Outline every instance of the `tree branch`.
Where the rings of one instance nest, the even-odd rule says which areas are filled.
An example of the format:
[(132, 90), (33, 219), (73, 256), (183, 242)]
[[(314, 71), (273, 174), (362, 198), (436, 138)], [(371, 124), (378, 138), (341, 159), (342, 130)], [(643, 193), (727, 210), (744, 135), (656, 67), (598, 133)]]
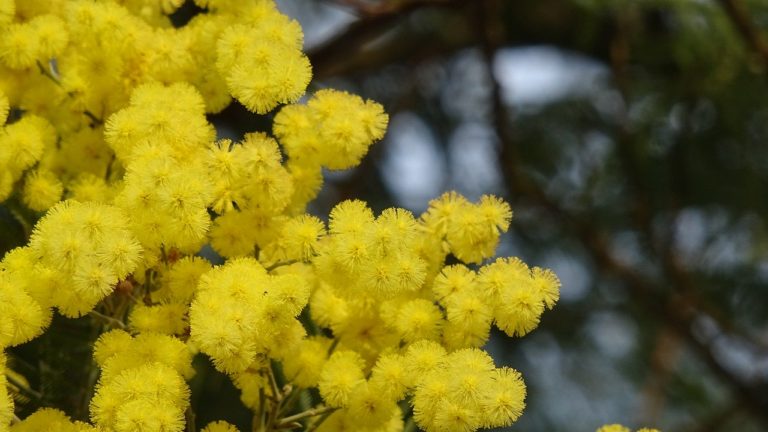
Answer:
[(718, 0), (719, 4), (721, 5), (744, 40), (757, 55), (759, 56), (764, 67), (768, 67), (768, 44), (751, 20), (745, 4), (740, 0)]

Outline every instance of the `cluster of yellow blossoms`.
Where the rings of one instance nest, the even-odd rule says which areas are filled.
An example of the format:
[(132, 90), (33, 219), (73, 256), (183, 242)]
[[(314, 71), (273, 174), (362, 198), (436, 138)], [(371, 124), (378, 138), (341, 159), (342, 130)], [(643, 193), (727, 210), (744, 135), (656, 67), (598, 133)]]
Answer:
[[(606, 425), (598, 429), (597, 432), (631, 432), (631, 429), (621, 425), (617, 424), (609, 424), (611, 425)], [(657, 429), (647, 428), (637, 429), (637, 432), (659, 432)]]
[[(183, 26), (173, 26), (169, 17), (183, 2), (179, 0), (29, 1), (0, 0), (0, 200), (38, 218), (26, 245), (7, 253), (0, 263), (0, 431), (183, 431), (192, 417), (187, 381), (193, 377), (192, 356), (202, 352), (241, 389), (243, 403), (254, 412), (253, 431), (305, 428), (321, 431), (400, 431), (408, 418), (425, 431), (465, 431), (510, 425), (522, 414), (526, 389), (518, 371), (496, 365), (482, 348), (493, 324), (511, 336), (523, 336), (536, 327), (544, 310), (553, 307), (559, 296), (559, 281), (553, 273), (508, 257), (489, 262), (513, 215), (507, 203), (488, 195), (473, 204), (456, 193), (445, 193), (418, 217), (403, 209), (387, 209), (376, 216), (363, 201), (349, 200), (335, 206), (327, 223), (304, 212), (323, 184), (323, 171), (356, 167), (372, 143), (383, 137), (388, 119), (380, 104), (341, 91), (321, 89), (299, 104), (311, 78), (311, 66), (302, 51), (303, 35), (298, 24), (280, 13), (271, 0), (194, 0), (204, 10)], [(46, 407), (22, 420), (16, 417), (6, 382), (14, 359), (4, 350), (38, 337), (50, 324), (54, 308), (67, 318), (90, 316), (103, 332), (94, 347), (94, 359), (101, 372), (90, 405), (90, 423), (70, 420), (63, 412)], [(219, 138), (205, 115), (221, 111), (235, 99), (258, 116), (275, 110), (272, 135), (254, 131), (237, 142)], [(238, 429), (223, 420), (207, 425), (206, 432), (232, 432)], [(199, 252), (209, 244), (224, 263), (215, 267)]]

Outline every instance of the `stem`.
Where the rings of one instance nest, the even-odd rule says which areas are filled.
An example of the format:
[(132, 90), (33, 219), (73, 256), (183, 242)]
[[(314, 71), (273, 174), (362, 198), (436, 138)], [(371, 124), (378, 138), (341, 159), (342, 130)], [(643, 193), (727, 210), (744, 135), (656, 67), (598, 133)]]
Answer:
[(263, 430), (264, 424), (264, 418), (266, 402), (265, 398), (266, 399), (263, 387), (259, 387), (259, 409), (257, 414), (253, 420), (253, 426), (252, 428), (253, 432)]
[(18, 380), (14, 377), (10, 375), (6, 374), (6, 378), (8, 382), (13, 386), (18, 389), (19, 392), (24, 394), (34, 399), (39, 402), (41, 401), (43, 397), (42, 393), (36, 391), (30, 388), (26, 385)]
[(85, 115), (95, 124), (93, 125), (99, 125), (103, 124), (103, 120), (99, 118), (88, 110), (86, 110), (82, 112)]
[[(284, 400), (281, 407), (280, 406), (279, 415), (286, 411), (291, 409), (295, 402), (302, 392), (300, 389), (294, 389), (288, 388), (284, 393), (288, 395)], [(288, 387), (290, 386), (285, 386)]]
[(308, 417), (312, 417), (328, 413), (329, 414), (336, 410), (338, 408), (330, 407), (325, 407), (321, 406), (321, 407), (309, 409), (309, 410), (287, 417), (283, 418), (276, 423), (278, 427), (289, 424), (293, 422), (301, 420)]
[(10, 199), (3, 204), (9, 211), (14, 218), (21, 225), (25, 238), (29, 239), (31, 235), (33, 223), (29, 220), (23, 208), (16, 199)]
[(38, 60), (36, 63), (38, 67), (40, 72), (45, 76), (53, 81), (56, 85), (61, 86), (61, 82), (57, 77)]
[(282, 401), (282, 396), (280, 391), (273, 371), (271, 366), (267, 367), (268, 375), (269, 380), (272, 392), (275, 399), (278, 403)]
[(116, 154), (113, 152), (107, 165), (105, 175), (105, 181), (109, 182), (113, 169), (113, 165), (116, 159)]
[(89, 315), (99, 319), (108, 324), (114, 327), (121, 328), (119, 329), (126, 330), (128, 326), (120, 320), (114, 318), (100, 313), (94, 310), (89, 312)]
[(300, 262), (297, 260), (287, 260), (289, 261), (279, 262), (275, 263), (270, 266), (266, 267), (266, 271), (270, 272), (279, 267), (284, 266), (290, 265)]
[(196, 432), (195, 419), (195, 414), (193, 410), (190, 405), (190, 407), (188, 407), (185, 413), (186, 423), (186, 432)]
[(329, 346), (327, 354), (328, 354), (329, 357), (335, 350), (339, 343), (339, 338), (338, 337), (334, 338), (331, 345)]
[(414, 417), (409, 417), (403, 430), (403, 432), (416, 432), (418, 429), (413, 418)]
[(323, 413), (307, 430), (307, 432), (312, 432), (316, 430), (334, 411), (330, 411)]
[(288, 430), (301, 428), (303, 426), (302, 424), (298, 422), (293, 422), (295, 423), (285, 424), (287, 425), (276, 426), (276, 430)]

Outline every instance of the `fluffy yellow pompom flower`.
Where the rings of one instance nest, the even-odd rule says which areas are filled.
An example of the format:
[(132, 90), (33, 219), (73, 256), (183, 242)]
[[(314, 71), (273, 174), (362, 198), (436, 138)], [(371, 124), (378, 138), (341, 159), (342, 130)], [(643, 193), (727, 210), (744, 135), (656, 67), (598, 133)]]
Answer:
[(316, 118), (319, 123), (320, 141), (326, 144), (326, 159), (324, 165), (331, 169), (344, 169), (357, 164), (373, 142), (381, 139), (384, 135), (388, 121), (388, 116), (384, 113), (382, 105), (369, 100), (365, 101), (357, 95), (353, 95), (346, 92), (328, 89), (319, 91), (309, 100), (308, 107), (314, 111)]
[(0, 61), (10, 68), (15, 69), (22, 69), (33, 66), (39, 54), (39, 41), (35, 30), (30, 24), (12, 24), (4, 25), (4, 31), (0, 39)]
[(366, 101), (358, 96), (341, 91), (326, 89), (316, 92), (306, 106), (294, 105), (283, 108), (275, 117), (274, 132), (290, 157), (301, 160), (305, 163), (313, 162), (331, 169), (346, 169), (358, 164), (372, 143), (383, 138), (389, 118), (381, 105), (372, 101)]
[(333, 353), (323, 367), (320, 377), (318, 388), (323, 399), (330, 407), (341, 407), (345, 406), (349, 403), (350, 397), (357, 386), (364, 382), (364, 376), (363, 371), (364, 363), (361, 357), (355, 351), (340, 350)]
[(142, 249), (128, 228), (128, 219), (120, 209), (109, 205), (92, 203), (81, 203), (74, 201), (65, 201), (51, 208), (35, 227), (30, 242), (30, 247), (40, 258), (41, 263), (59, 271), (72, 281), (72, 289), (52, 292), (53, 302), (64, 315), (71, 316), (78, 316), (89, 311), (101, 300), (113, 291), (115, 284), (137, 268), (141, 255)]
[(331, 210), (329, 228), (331, 233), (336, 234), (344, 234), (359, 235), (370, 225), (374, 222), (373, 212), (368, 208), (365, 202), (358, 200), (347, 200), (338, 204)]
[(258, 352), (262, 349), (255, 338), (260, 323), (253, 309), (262, 301), (263, 287), (268, 277), (265, 271), (258, 262), (252, 259), (238, 259), (229, 261), (225, 266), (216, 268), (201, 277), (197, 294), (192, 304), (190, 312), (191, 339), (202, 351), (210, 356), (219, 370), (231, 373), (244, 371), (254, 360)]
[[(280, 103), (294, 102), (304, 93), (311, 78), (311, 67), (307, 58), (300, 51), (272, 46), (263, 46), (263, 52), (257, 54), (261, 59), (261, 64), (237, 64), (227, 73), (227, 84), (232, 95), (250, 110), (256, 113), (264, 114), (272, 110)], [(275, 85), (276, 80), (279, 84)]]
[(560, 294), (559, 290), (560, 286), (560, 282), (555, 273), (548, 269), (543, 269), (535, 266), (531, 271), (532, 283), (537, 291), (541, 293), (545, 304), (548, 309), (552, 309), (559, 298)]
[(192, 354), (188, 346), (180, 340), (168, 335), (156, 333), (141, 333), (134, 338), (121, 330), (114, 330), (102, 335), (95, 344), (94, 357), (102, 370), (101, 377), (102, 381), (110, 381), (125, 370), (133, 368), (150, 363), (160, 363), (172, 368), (188, 379), (194, 375), (194, 370), (191, 365)]
[(4, 25), (12, 21), (15, 11), (15, 0), (0, 0), (0, 25)]
[(130, 334), (122, 330), (114, 330), (102, 334), (96, 342), (94, 346), (94, 360), (102, 367), (108, 359), (120, 353), (130, 351), (133, 345), (133, 339)]
[(298, 344), (288, 353), (282, 359), (284, 372), (287, 377), (298, 386), (307, 387), (317, 386), (323, 366), (327, 359), (331, 340), (323, 337), (313, 337), (303, 340)]
[[(218, 58), (217, 63), (220, 72), (224, 75), (231, 94), (253, 112), (265, 114), (281, 103), (294, 102), (303, 95), (311, 78), (311, 67), (307, 58), (293, 42), (296, 38), (291, 36), (266, 38), (259, 29), (269, 25), (270, 20), (279, 20), (281, 15), (277, 12), (263, 14), (259, 27), (251, 27), (244, 25), (235, 25), (224, 31), (217, 45)], [(284, 27), (287, 32), (295, 31), (295, 27)], [(283, 30), (278, 27), (272, 27), (276, 31)]]
[(346, 300), (336, 295), (330, 287), (326, 283), (321, 283), (321, 285), (314, 291), (310, 301), (310, 307), (312, 314), (313, 320), (320, 326), (328, 328), (335, 328), (342, 327), (348, 320), (350, 316), (350, 305)]
[(168, 303), (170, 304), (151, 305), (153, 306), (136, 305), (129, 316), (129, 326), (136, 331), (141, 333), (152, 332), (173, 335), (182, 335), (187, 331), (188, 325), (186, 321), (187, 305), (176, 303)]
[(149, 141), (167, 148), (173, 157), (182, 160), (190, 157), (203, 150), (213, 138), (214, 132), (204, 116), (205, 108), (203, 99), (194, 87), (185, 83), (175, 83), (167, 86), (157, 83), (140, 85), (131, 94), (129, 106), (110, 116), (106, 121), (105, 136), (107, 142), (121, 160), (129, 162), (135, 157), (134, 152), (142, 143)]
[(52, 172), (44, 170), (36, 170), (26, 175), (22, 197), (24, 202), (31, 210), (42, 211), (46, 210), (58, 202), (61, 198), (64, 186)]
[(450, 221), (453, 215), (469, 204), (466, 198), (454, 191), (450, 191), (445, 193), (439, 197), (430, 201), (427, 211), (421, 217), (430, 231), (437, 236), (444, 237), (447, 233)]
[(598, 431), (596, 432), (630, 432), (632, 431), (628, 428), (622, 425), (618, 424), (611, 424), (609, 425), (605, 425), (596, 430)]
[(6, 95), (0, 90), (0, 126), (3, 126), (7, 120), (9, 114), (10, 106), (9, 101)]
[(436, 298), (441, 304), (445, 305), (453, 295), (473, 289), (475, 281), (476, 275), (474, 271), (463, 265), (459, 264), (444, 267), (440, 273), (434, 280), (432, 284), (432, 290)]
[(378, 385), (367, 382), (363, 382), (354, 388), (349, 398), (349, 403), (347, 409), (349, 416), (357, 420), (356, 422), (359, 428), (374, 428), (386, 423), (392, 416), (393, 411), (399, 410), (395, 401), (390, 398), (391, 394), (385, 391), (386, 387), (379, 387)]
[(295, 344), (303, 335), (295, 331), (303, 328), (295, 318), (306, 304), (309, 296), (309, 288), (303, 278), (296, 274), (268, 275), (265, 269), (252, 257), (229, 260), (225, 265), (209, 271), (200, 278), (198, 290), (190, 310), (191, 341), (210, 357), (219, 370), (232, 374), (244, 372), (257, 358), (273, 351), (277, 354), (288, 347), (285, 338), (295, 338), (290, 342)]
[(161, 274), (161, 283), (160, 288), (152, 293), (153, 300), (175, 303), (191, 303), (200, 277), (212, 268), (211, 263), (201, 257), (189, 256), (181, 259), (171, 265), (169, 269)]
[(478, 347), (483, 346), (489, 337), (494, 308), (486, 303), (480, 296), (473, 292), (465, 291), (452, 295), (446, 305), (446, 313), (447, 321), (443, 333), (444, 343), (450, 348)]
[(433, 302), (422, 299), (415, 299), (402, 304), (392, 324), (399, 336), (406, 342), (413, 342), (424, 339), (433, 340), (439, 340), (441, 328), (443, 323), (443, 317), (439, 309)]
[(181, 376), (174, 369), (159, 363), (150, 363), (145, 365), (125, 370), (114, 378), (101, 384), (98, 388), (90, 404), (92, 419), (97, 426), (120, 432), (153, 431), (181, 432), (185, 429), (184, 411), (188, 405), (189, 389)]
[[(597, 429), (597, 432), (631, 432), (631, 429), (619, 424), (610, 424), (601, 427)], [(661, 432), (657, 429), (647, 428), (642, 428), (637, 430), (637, 432)]]
[[(55, 132), (48, 121), (40, 117), (32, 115), (25, 115), (22, 119), (14, 123), (7, 125), (0, 130), (0, 177), (0, 182), (9, 182), (7, 186), (12, 186), (13, 182), (19, 179), (24, 170), (30, 167), (42, 157), (44, 149), (52, 147), (55, 141)], [(10, 192), (10, 187), (5, 191), (0, 186), (0, 201), (5, 200)]]
[(526, 391), (519, 373), (509, 368), (496, 369), (487, 353), (477, 349), (462, 349), (449, 354), (441, 367), (434, 367), (417, 376), (412, 402), (414, 409), (414, 418), (419, 426), (428, 432), (435, 431), (472, 431), (482, 427), (496, 427), (507, 426), (517, 420), (522, 412)]
[(508, 259), (501, 258), (481, 268), (477, 280), (479, 289), (487, 303), (495, 306), (494, 317), (499, 328), (511, 336), (523, 336), (536, 327), (547, 304), (553, 305), (559, 295), (559, 282), (552, 272), (539, 269), (532, 273), (526, 264), (516, 258)]
[(185, 428), (184, 411), (189, 403), (189, 390), (182, 376), (192, 377), (193, 371), (191, 367), (192, 356), (184, 343), (169, 336), (153, 334), (140, 335), (134, 338), (119, 329), (102, 335), (96, 343), (94, 356), (102, 369), (96, 393), (90, 403), (91, 418), (98, 428), (119, 431), (159, 431), (180, 432)]
[(63, 20), (57, 16), (52, 14), (45, 14), (34, 17), (29, 23), (36, 37), (38, 48), (37, 58), (46, 61), (57, 56), (62, 53), (68, 42), (68, 32), (65, 24)]
[(56, 409), (46, 408), (42, 408), (18, 423), (13, 425), (11, 432), (37, 432), (43, 430), (54, 430), (58, 432), (83, 432), (96, 430), (93, 426), (80, 422), (73, 422), (67, 417), (65, 413)]
[[(5, 375), (6, 361), (6, 357), (4, 351), (0, 348), (0, 431), (3, 431), (10, 423), (14, 414), (14, 405), (13, 400), (7, 390), (7, 380)], [(0, 319), (0, 337), (2, 337), (2, 319)]]
[(208, 424), (201, 432), (240, 432), (235, 426), (228, 423), (224, 421), (217, 421)]
[(31, 297), (19, 284), (15, 277), (7, 272), (0, 272), (0, 349), (9, 346), (14, 346), (26, 342), (39, 335), (48, 325), (51, 319), (50, 312)]
[(449, 192), (430, 202), (429, 208), (422, 218), (429, 230), (435, 235), (445, 237), (453, 254), (463, 262), (479, 264), (483, 259), (490, 258), (494, 253), (499, 240), (500, 233), (507, 232), (512, 215), (511, 209), (507, 203), (496, 197), (487, 195), (483, 196), (477, 204), (472, 204), (462, 196), (454, 192)]
[(264, 250), (268, 261), (307, 261), (314, 256), (321, 240), (325, 234), (325, 225), (317, 218), (313, 216), (305, 214), (288, 220), (282, 226), (281, 232), (269, 246)]
[(379, 357), (371, 372), (370, 384), (379, 389), (393, 400), (401, 400), (405, 395), (408, 385), (408, 374), (406, 368), (405, 359), (402, 355), (394, 354), (384, 354)]
[[(254, 252), (257, 241), (256, 237), (257, 233), (256, 227), (252, 225), (254, 213), (237, 211), (229, 211), (214, 220), (210, 233), (210, 244), (216, 252), (225, 257), (229, 258), (252, 255)], [(268, 222), (267, 227), (272, 228), (272, 224)]]
[(482, 396), (480, 403), (484, 417), (483, 426), (489, 428), (509, 426), (520, 417), (525, 406), (526, 388), (522, 380), (520, 373), (513, 369), (507, 367), (492, 371), (489, 388), (484, 390)]
[(90, 201), (104, 203), (110, 202), (113, 197), (114, 192), (103, 178), (97, 176), (90, 173), (83, 173), (67, 185), (68, 192), (67, 197), (77, 201), (84, 202)]
[(408, 386), (411, 387), (415, 385), (422, 376), (441, 365), (445, 361), (447, 353), (445, 348), (441, 345), (433, 341), (425, 341), (427, 340), (414, 343), (408, 347), (404, 359), (408, 376)]
[(315, 266), (319, 274), (329, 286), (334, 288), (335, 293), (345, 298), (357, 298), (383, 300), (418, 291), (427, 279), (427, 263), (419, 253), (422, 235), (419, 225), (410, 212), (402, 209), (386, 209), (378, 218), (374, 218), (370, 209), (362, 201), (352, 200), (340, 203), (331, 211), (329, 227), (330, 234), (327, 241), (321, 243), (318, 255), (314, 260)]

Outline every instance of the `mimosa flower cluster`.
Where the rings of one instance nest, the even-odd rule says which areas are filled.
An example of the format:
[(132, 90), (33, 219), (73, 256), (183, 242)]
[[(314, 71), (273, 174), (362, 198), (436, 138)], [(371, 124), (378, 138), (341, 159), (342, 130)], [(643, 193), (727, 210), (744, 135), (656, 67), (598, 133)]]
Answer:
[[(495, 250), (513, 215), (507, 203), (487, 195), (473, 203), (451, 191), (434, 200), (422, 216), (394, 207), (376, 215), (362, 200), (347, 200), (334, 207), (326, 221), (305, 212), (323, 184), (323, 170), (353, 169), (384, 134), (389, 119), (379, 104), (342, 91), (324, 88), (304, 97), (311, 77), (311, 65), (302, 51), (303, 37), (299, 24), (280, 13), (271, 0), (194, 0), (204, 10), (183, 26), (173, 26), (169, 17), (183, 1), (0, 0), (0, 199), (34, 217), (28, 244), (6, 254), (0, 263), (0, 431), (193, 431), (188, 381), (195, 375), (191, 358), (202, 353), (240, 389), (242, 402), (254, 412), (252, 430), (399, 431), (410, 422), (427, 431), (467, 431), (511, 425), (522, 415), (527, 388), (517, 370), (497, 366), (483, 348), (494, 325), (512, 337), (522, 337), (536, 327), (544, 311), (557, 303), (560, 284), (554, 273), (513, 258), (494, 258)], [(13, 375), (13, 355), (5, 349), (25, 343), (45, 332), (55, 311), (73, 320), (85, 316), (102, 333), (92, 350), (99, 376), (89, 406), (90, 418), (75, 422), (59, 409), (43, 408), (23, 420), (16, 416), (7, 377)], [(274, 114), (272, 133), (253, 132), (236, 141), (221, 139), (205, 115), (221, 111), (231, 103), (241, 103), (255, 115)], [(224, 419), (207, 425), (205, 432), (232, 432), (238, 430)], [(200, 253), (209, 245), (216, 253)]]
[[(631, 429), (619, 424), (609, 424), (611, 425), (606, 425), (598, 429), (596, 432), (632, 432)], [(637, 430), (637, 432), (660, 432), (656, 429), (648, 428), (642, 428)]]

